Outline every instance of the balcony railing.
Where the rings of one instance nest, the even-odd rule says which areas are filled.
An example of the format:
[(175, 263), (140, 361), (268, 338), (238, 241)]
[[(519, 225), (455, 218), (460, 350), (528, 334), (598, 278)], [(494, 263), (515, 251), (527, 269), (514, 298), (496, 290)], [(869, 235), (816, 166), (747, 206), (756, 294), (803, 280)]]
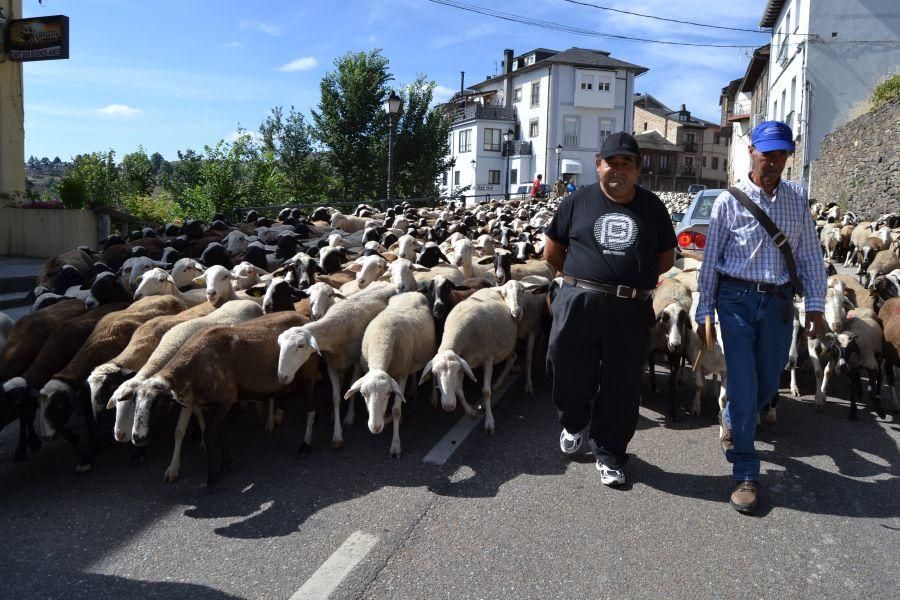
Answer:
[(687, 142), (683, 143), (683, 151), (689, 153), (696, 153), (697, 151), (697, 144), (694, 142)]
[(578, 135), (564, 135), (564, 139), (563, 144), (566, 147), (578, 147)]
[[(530, 141), (520, 140), (516, 140), (508, 142), (509, 148), (509, 155), (511, 156), (532, 155), (532, 144)], [(506, 151), (501, 155), (506, 156)]]
[(697, 176), (697, 167), (695, 166), (684, 165), (682, 168), (682, 176)]
[(472, 104), (462, 108), (457, 108), (451, 112), (451, 118), (453, 123), (469, 120), (485, 119), (490, 120), (516, 121), (516, 113), (515, 108), (509, 108), (501, 106), (484, 106), (476, 104)]

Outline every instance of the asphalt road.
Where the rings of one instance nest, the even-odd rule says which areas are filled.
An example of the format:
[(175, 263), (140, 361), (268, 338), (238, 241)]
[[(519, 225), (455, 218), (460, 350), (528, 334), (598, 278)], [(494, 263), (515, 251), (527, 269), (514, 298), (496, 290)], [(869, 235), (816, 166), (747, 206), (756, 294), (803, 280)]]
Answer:
[[(389, 459), (390, 431), (371, 436), (362, 418), (345, 435), (345, 447), (332, 450), (327, 412), (321, 413), (314, 451), (300, 458), (296, 453), (304, 417), (288, 407), (285, 422), (273, 435), (265, 435), (252, 409), (237, 415), (227, 424), (236, 467), (213, 494), (205, 489), (205, 456), (196, 441), (185, 443), (181, 480), (171, 485), (162, 481), (171, 450), (172, 415), (157, 420), (147, 462), (133, 467), (130, 446), (107, 442), (88, 476), (74, 474), (75, 457), (63, 441), (52, 442), (22, 464), (12, 464), (15, 436), (9, 427), (0, 440), (0, 598), (289, 598), (303, 587), (306, 597), (323, 597), (336, 584), (332, 598), (897, 598), (900, 542), (898, 416), (881, 421), (864, 409), (855, 423), (847, 420), (848, 403), (837, 399), (817, 414), (809, 396), (782, 399), (778, 423), (760, 430), (763, 496), (757, 517), (740, 516), (729, 507), (730, 470), (718, 447), (714, 389), (707, 396), (701, 418), (687, 415), (693, 386), (680, 388), (683, 417), (675, 426), (665, 422), (666, 399), (646, 391), (624, 490), (603, 487), (589, 455), (570, 461), (558, 454), (558, 428), (545, 381), (538, 379), (535, 397), (524, 397), (516, 380), (496, 411), (497, 433), (489, 436), (477, 427), (443, 466), (423, 463), (423, 458), (463, 416), (433, 411), (423, 399), (407, 403), (400, 459)], [(845, 384), (836, 381), (834, 395), (846, 398)], [(801, 389), (812, 391), (812, 376), (802, 376)]]

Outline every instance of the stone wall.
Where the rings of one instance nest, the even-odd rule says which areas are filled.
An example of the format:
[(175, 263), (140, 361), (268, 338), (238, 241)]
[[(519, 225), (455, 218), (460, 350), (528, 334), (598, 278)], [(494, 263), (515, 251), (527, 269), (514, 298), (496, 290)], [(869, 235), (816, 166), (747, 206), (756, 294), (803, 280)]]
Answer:
[(855, 211), (860, 217), (876, 217), (886, 212), (897, 212), (900, 208), (900, 100), (895, 100), (878, 109), (863, 115), (847, 123), (825, 137), (821, 145), (819, 159), (813, 162), (811, 198), (823, 203), (836, 202), (845, 210)]
[(94, 212), (86, 210), (0, 208), (0, 256), (21, 256), (45, 258), (57, 255), (73, 249), (80, 245), (87, 245), (94, 249), (98, 242), (98, 218)]

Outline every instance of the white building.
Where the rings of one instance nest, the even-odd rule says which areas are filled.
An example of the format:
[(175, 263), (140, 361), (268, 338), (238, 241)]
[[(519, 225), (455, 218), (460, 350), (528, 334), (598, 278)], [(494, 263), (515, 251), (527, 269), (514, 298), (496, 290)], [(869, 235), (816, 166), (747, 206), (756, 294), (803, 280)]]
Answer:
[(503, 74), (491, 77), (457, 94), (447, 105), (453, 122), (450, 140), (450, 152), (457, 162), (444, 176), (444, 189), (449, 190), (470, 185), (471, 189), (465, 193), (480, 202), (488, 196), (515, 193), (520, 186), (529, 186), (538, 174), (542, 174), (544, 183), (551, 187), (558, 177), (575, 180), (577, 186), (598, 181), (593, 159), (607, 135), (619, 131), (632, 131), (632, 99), (635, 77), (646, 72), (646, 68), (611, 58), (608, 52), (576, 48), (561, 52), (538, 48), (515, 58), (512, 50), (504, 50)]
[(772, 31), (766, 118), (784, 121), (793, 128), (797, 148), (792, 165), (789, 161), (785, 177), (803, 182), (808, 188), (811, 178), (811, 162), (818, 158), (820, 143), (826, 135), (853, 117), (879, 82), (900, 72), (900, 5), (896, 0), (768, 0), (759, 25)]

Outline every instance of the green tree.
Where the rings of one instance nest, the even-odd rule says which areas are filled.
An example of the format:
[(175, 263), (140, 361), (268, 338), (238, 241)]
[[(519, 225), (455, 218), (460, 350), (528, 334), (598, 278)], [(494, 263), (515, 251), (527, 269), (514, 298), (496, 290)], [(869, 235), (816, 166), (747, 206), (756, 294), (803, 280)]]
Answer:
[[(415, 81), (400, 91), (401, 107), (394, 123), (393, 161), (392, 166), (395, 196), (400, 197), (430, 197), (437, 194), (437, 181), (441, 173), (450, 168), (452, 161), (447, 151), (447, 142), (451, 124), (440, 108), (431, 108), (433, 93), (436, 83), (427, 79), (425, 75), (419, 75)], [(373, 138), (379, 165), (376, 171), (378, 179), (376, 184), (380, 194), (386, 192), (387, 166), (387, 137), (388, 117), (382, 112), (377, 124), (378, 133)]]
[(386, 83), (392, 79), (388, 71), (388, 61), (378, 48), (370, 52), (349, 53), (335, 60), (336, 70), (327, 73), (320, 82), (321, 97), (318, 109), (311, 111), (317, 139), (329, 150), (329, 159), (339, 177), (343, 197), (363, 198), (377, 196), (374, 187), (377, 176), (374, 172), (375, 162), (372, 151), (372, 137), (379, 117), (383, 116), (382, 104), (387, 94)]
[(66, 208), (83, 208), (101, 205), (112, 205), (118, 203), (118, 180), (119, 174), (116, 165), (114, 151), (110, 150), (105, 153), (97, 152), (76, 156), (69, 169), (61, 176), (57, 186), (57, 190), (63, 203)]
[(148, 195), (154, 188), (153, 169), (151, 161), (142, 147), (139, 147), (137, 151), (124, 156), (120, 166), (122, 175), (121, 179), (122, 193), (130, 195)]
[(163, 156), (158, 152), (154, 152), (150, 157), (150, 161), (152, 168), (152, 175), (156, 176), (160, 173), (161, 166), (164, 161)]
[(302, 115), (292, 107), (286, 117), (281, 106), (272, 109), (271, 113), (261, 125), (259, 129), (263, 155), (271, 154), (277, 162), (283, 181), (284, 192), (297, 202), (312, 203), (323, 200), (329, 180), (326, 164), (315, 154), (312, 141), (313, 131)]

